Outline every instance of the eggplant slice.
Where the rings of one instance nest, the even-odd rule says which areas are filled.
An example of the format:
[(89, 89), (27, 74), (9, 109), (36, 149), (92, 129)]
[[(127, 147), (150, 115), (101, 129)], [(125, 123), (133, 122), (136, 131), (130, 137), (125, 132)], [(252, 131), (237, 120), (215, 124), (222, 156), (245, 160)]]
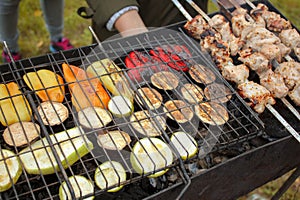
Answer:
[(211, 84), (206, 86), (206, 87), (204, 90), (205, 97), (209, 100), (219, 103), (224, 103), (228, 102), (231, 98), (232, 97), (231, 93), (232, 93), (228, 87), (222, 84), (217, 83), (213, 83)]
[(222, 125), (226, 123), (228, 121), (229, 117), (228, 113), (225, 107), (217, 103), (213, 102), (203, 102), (205, 103), (201, 103), (195, 106), (195, 112), (196, 114), (202, 122), (213, 125)]
[(181, 89), (181, 93), (184, 99), (186, 99), (189, 103), (193, 103), (192, 104), (201, 102), (203, 99), (204, 93), (202, 89), (198, 86), (194, 84), (187, 83), (186, 85), (185, 83)]
[(61, 103), (57, 102), (47, 101), (46, 102), (42, 102), (38, 108), (37, 107), (38, 112), (41, 117), (44, 124), (44, 125), (48, 125), (52, 126), (61, 124), (62, 123), (68, 118), (69, 112), (66, 106), (65, 106)]
[(195, 64), (197, 65), (194, 65), (190, 68), (189, 73), (193, 80), (194, 79), (197, 83), (206, 84), (204, 85), (209, 84), (215, 81), (216, 80), (216, 76), (215, 75), (209, 68), (204, 66), (200, 64)]
[(174, 73), (166, 71), (161, 71), (156, 73), (151, 76), (151, 83), (156, 87), (163, 90), (170, 90), (174, 89), (178, 86), (179, 82), (179, 79)]
[(138, 89), (136, 93), (136, 99), (139, 103), (144, 106), (142, 107), (148, 108), (152, 110), (154, 109), (158, 109), (161, 106), (163, 99), (162, 95), (156, 90), (154, 88), (144, 87), (139, 89)]
[(179, 123), (184, 123), (190, 121), (193, 117), (193, 111), (190, 107), (190, 105), (186, 104), (184, 101), (180, 100), (170, 100), (166, 102), (164, 106), (164, 111), (170, 119), (177, 121)]
[[(149, 111), (145, 110), (141, 110), (143, 111), (138, 111), (134, 113), (133, 114), (130, 118), (131, 125), (132, 125), (135, 130), (142, 134), (146, 136), (158, 136), (162, 134), (162, 132), (160, 131), (166, 130), (166, 119), (163, 117), (159, 115), (154, 116), (150, 116)], [(157, 123), (158, 121), (158, 125)]]
[(110, 131), (104, 134), (99, 134), (97, 137), (97, 139), (98, 145), (106, 149), (113, 150), (121, 150), (125, 147), (130, 144), (131, 140), (130, 136), (125, 132), (117, 130), (113, 131)]
[(9, 145), (18, 147), (30, 144), (33, 141), (40, 136), (40, 127), (38, 124), (31, 122), (18, 122), (9, 126), (4, 130), (3, 135), (4, 141)]
[(112, 121), (112, 116), (110, 112), (102, 108), (98, 107), (88, 107), (78, 112), (78, 116), (79, 122), (83, 127), (92, 129), (101, 128), (105, 126)]

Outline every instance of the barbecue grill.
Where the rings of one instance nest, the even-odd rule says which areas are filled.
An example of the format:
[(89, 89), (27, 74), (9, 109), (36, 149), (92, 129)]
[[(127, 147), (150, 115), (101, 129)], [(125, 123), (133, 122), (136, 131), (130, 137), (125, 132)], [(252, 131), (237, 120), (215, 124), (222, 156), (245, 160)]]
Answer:
[[(275, 178), (299, 165), (300, 161), (297, 157), (300, 149), (292, 138), (288, 136), (288, 132), (277, 120), (272, 114), (267, 111), (259, 115), (252, 111), (235, 91), (234, 87), (223, 78), (211, 60), (209, 55), (201, 51), (197, 41), (189, 37), (182, 28), (184, 22), (165, 28), (159, 28), (138, 36), (111, 40), (105, 42), (64, 52), (60, 52), (23, 60), (1, 66), (1, 82), (5, 84), (16, 81), (22, 93), (17, 95), (27, 99), (33, 114), (30, 121), (39, 124), (41, 132), (37, 140), (44, 138), (40, 149), (47, 149), (48, 158), (53, 166), (58, 163), (51, 174), (39, 173), (34, 174), (27, 171), (22, 160), (22, 174), (10, 189), (1, 193), (0, 199), (59, 199), (59, 188), (65, 181), (66, 189), (70, 191), (72, 198), (75, 198), (75, 190), (70, 181), (69, 176), (81, 175), (93, 183), (95, 192), (85, 195), (80, 194), (82, 198), (93, 196), (108, 199), (150, 199), (175, 198), (183, 196), (187, 198), (204, 197), (208, 199), (228, 199), (235, 198), (270, 180)], [(100, 128), (81, 128), (76, 138), (83, 138), (82, 143), (88, 147), (89, 152), (81, 157), (72, 136), (68, 134), (62, 142), (70, 142), (70, 148), (75, 149), (76, 162), (71, 164), (60, 161), (67, 155), (62, 146), (52, 139), (51, 135), (72, 129), (81, 125), (78, 118), (78, 112), (74, 107), (71, 97), (70, 83), (66, 82), (62, 67), (62, 63), (77, 66), (84, 70), (93, 63), (109, 57), (122, 71), (131, 89), (135, 92), (140, 88), (145, 87), (156, 88), (163, 97), (163, 104), (170, 100), (182, 100), (193, 113), (193, 118), (185, 123), (180, 123), (168, 116), (173, 112), (163, 110), (162, 106), (156, 109), (151, 109), (134, 99), (134, 112), (143, 111), (148, 111), (147, 119), (151, 120), (152, 124), (161, 134), (155, 137), (168, 144), (174, 156), (172, 163), (160, 168), (152, 161), (154, 167), (149, 173), (142, 168), (142, 172), (138, 173), (132, 165), (130, 154), (133, 150), (133, 146), (147, 136), (140, 133), (136, 130), (129, 116), (114, 116), (111, 122)], [(197, 103), (190, 103), (183, 96), (180, 90), (186, 83), (195, 84), (204, 89), (209, 84), (197, 83), (189, 73), (169, 67), (168, 71), (179, 77), (179, 86), (167, 91), (158, 88), (149, 80), (152, 75), (163, 69), (155, 62), (158, 67), (150, 70), (143, 74), (141, 70), (150, 68), (148, 65), (140, 67), (141, 80), (137, 80), (135, 76), (130, 76), (130, 69), (126, 68), (125, 58), (134, 50), (150, 57), (150, 50), (163, 46), (171, 47), (171, 51), (176, 52), (175, 46), (187, 48), (190, 54), (188, 58), (183, 56), (182, 61), (190, 65), (200, 64), (212, 71), (216, 78), (214, 82), (229, 88), (230, 92), (210, 100), (205, 97), (201, 102), (209, 102), (213, 100), (224, 107), (229, 117), (226, 121), (217, 109), (215, 111), (217, 116), (225, 121), (218, 126), (214, 118), (210, 118), (211, 124), (201, 121), (195, 112), (194, 108)], [(65, 87), (65, 95), (62, 103), (69, 111), (68, 118), (59, 125), (44, 125), (41, 114), (37, 107), (43, 102), (37, 92), (50, 88), (32, 90), (24, 81), (24, 75), (43, 69), (47, 69), (64, 78), (64, 83), (59, 86)], [(119, 161), (125, 169), (127, 177), (125, 181), (120, 181), (119, 174), (117, 183), (101, 189), (95, 185), (94, 175), (100, 164), (105, 162)], [(196, 155), (183, 160), (178, 150), (170, 140), (171, 135), (179, 131), (187, 132), (196, 140), (198, 151)], [(100, 146), (97, 139), (99, 135), (113, 130), (120, 130), (129, 134), (131, 142), (127, 142), (125, 149), (110, 150)], [(299, 133), (299, 121), (280, 103), (274, 106), (291, 125)], [(22, 147), (11, 146), (6, 144), (1, 136), (1, 149), (7, 149), (13, 151), (19, 157), (25, 154)], [(155, 178), (147, 178), (150, 176), (168, 168), (167, 173)], [(106, 192), (120, 185), (125, 185), (122, 189), (114, 194)], [(164, 130), (157, 119), (159, 115), (166, 120)], [(141, 121), (136, 119), (142, 130), (146, 131)], [(272, 10), (278, 11), (268, 2), (264, 2)], [(39, 158), (33, 153), (33, 162), (37, 163)], [(231, 97), (226, 103), (222, 103), (221, 98)], [(9, 96), (1, 100), (11, 100), (16, 96)], [(144, 147), (146, 156), (150, 157), (151, 153)], [(248, 177), (243, 183), (239, 183), (243, 176)], [(162, 153), (158, 151), (163, 160), (168, 160)], [(228, 189), (222, 187), (227, 179)], [(1, 133), (4, 133), (5, 126), (1, 126)], [(38, 172), (43, 171), (36, 163)], [(93, 148), (88, 145), (89, 141), (93, 143)], [(175, 105), (175, 111), (182, 109)], [(1, 110), (2, 116), (5, 111), (2, 106)], [(29, 148), (29, 153), (37, 150)], [(275, 122), (279, 123), (274, 126), (269, 126)], [(75, 99), (77, 103), (83, 99)], [(17, 107), (13, 104), (13, 111)], [(263, 173), (254, 173), (258, 170)], [(89, 82), (94, 81), (90, 77)], [(281, 149), (280, 153), (275, 149)], [(235, 193), (229, 192), (235, 189)]]

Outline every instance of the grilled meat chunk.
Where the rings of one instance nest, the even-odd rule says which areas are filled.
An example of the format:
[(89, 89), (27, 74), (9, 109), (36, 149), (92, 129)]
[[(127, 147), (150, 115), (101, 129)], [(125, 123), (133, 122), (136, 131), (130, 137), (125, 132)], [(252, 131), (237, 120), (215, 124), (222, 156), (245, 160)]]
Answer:
[(184, 26), (184, 28), (188, 31), (191, 36), (197, 39), (201, 39), (200, 35), (206, 30), (211, 29), (205, 20), (201, 15), (196, 15), (192, 20), (187, 22)]
[(230, 52), (232, 56), (235, 56), (238, 52), (239, 48), (240, 50), (243, 45), (243, 42), (237, 37), (234, 35), (230, 26), (230, 24), (225, 18), (223, 15), (217, 14), (218, 15), (214, 15), (209, 22), (209, 25), (215, 29), (221, 34), (222, 40), (223, 40), (229, 44)]
[(258, 75), (259, 76), (272, 67), (270, 64), (269, 60), (263, 54), (259, 52), (252, 52), (252, 49), (245, 49), (240, 52), (239, 51), (240, 57), (237, 59), (241, 61), (252, 70), (256, 72)]
[(248, 78), (249, 76), (249, 71), (248, 67), (244, 64), (237, 65), (233, 65), (232, 63), (227, 64), (229, 65), (224, 66), (223, 71), (222, 69), (222, 74), (225, 79), (229, 81), (231, 81), (238, 84), (244, 83)]
[(250, 101), (249, 104), (257, 113), (262, 113), (265, 109), (266, 105), (268, 104), (272, 105), (276, 103), (275, 99), (274, 99), (269, 91), (264, 87), (252, 81), (248, 81), (250, 82), (241, 83), (243, 84), (238, 85), (238, 92), (241, 96), (243, 98)]
[(281, 74), (284, 80), (286, 85), (289, 89), (293, 89), (297, 83), (300, 79), (300, 63), (294, 61), (290, 61), (288, 62), (284, 62), (279, 64), (279, 68), (278, 66), (275, 70), (276, 73)]
[(283, 98), (287, 95), (289, 90), (287, 86), (285, 85), (283, 77), (278, 73), (273, 72), (272, 70), (269, 70), (263, 74), (260, 78), (260, 84), (266, 88), (270, 91), (273, 97), (278, 98)]
[(282, 43), (286, 45), (288, 47), (292, 48), (295, 54), (298, 58), (300, 61), (300, 35), (296, 29), (285, 29), (287, 30), (282, 30), (279, 35), (280, 40), (281, 38)]
[(278, 14), (274, 12), (269, 11), (267, 6), (265, 4), (259, 3), (256, 8), (251, 11), (250, 13), (252, 17), (256, 19), (258, 18), (262, 18), (264, 19), (266, 23), (266, 27), (270, 30), (275, 32), (279, 32), (283, 30), (292, 28), (291, 23), (287, 20), (283, 18)]
[(300, 82), (299, 80), (296, 86), (295, 86), (293, 90), (288, 93), (290, 94), (288, 94), (292, 101), (298, 106), (300, 106)]

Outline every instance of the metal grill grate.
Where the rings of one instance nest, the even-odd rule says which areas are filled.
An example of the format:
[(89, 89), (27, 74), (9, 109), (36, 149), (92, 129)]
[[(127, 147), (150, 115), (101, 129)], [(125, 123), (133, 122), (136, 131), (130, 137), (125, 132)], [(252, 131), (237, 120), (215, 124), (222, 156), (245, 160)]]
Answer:
[[(105, 195), (105, 191), (121, 185), (127, 185), (121, 190), (123, 194), (128, 194), (131, 187), (143, 187), (143, 182), (146, 177), (167, 168), (170, 170), (159, 179), (167, 179), (175, 174), (178, 178), (175, 182), (170, 181), (161, 189), (169, 187), (179, 182), (183, 182), (188, 186), (190, 180), (184, 163), (197, 162), (208, 154), (257, 137), (262, 134), (263, 124), (254, 113), (250, 110), (233, 89), (222, 77), (212, 63), (209, 56), (200, 51), (200, 47), (196, 42), (185, 35), (182, 30), (176, 31), (169, 29), (158, 29), (145, 34), (130, 38), (113, 40), (103, 43), (101, 48), (95, 45), (24, 60), (6, 66), (8, 71), (1, 73), (1, 82), (5, 84), (13, 81), (17, 83), (22, 93), (20, 95), (27, 99), (32, 110), (31, 122), (38, 124), (41, 128), (41, 132), (37, 139), (43, 142), (39, 148), (55, 166), (50, 175), (43, 175), (41, 166), (37, 167), (35, 175), (25, 170), (24, 159), (21, 163), (22, 173), (17, 182), (12, 184), (12, 188), (4, 192), (0, 196), (5, 199), (57, 199), (60, 185), (65, 181), (68, 189), (74, 194), (74, 190), (68, 177), (80, 174), (93, 183), (96, 170), (101, 163), (117, 161), (124, 167), (127, 177), (125, 181), (121, 181), (120, 175), (116, 173), (117, 177), (117, 184), (109, 186), (107, 184), (101, 189), (94, 184), (94, 192), (84, 197), (93, 195), (97, 196)], [(113, 117), (111, 122), (103, 127), (90, 129), (86, 128), (78, 129), (78, 134), (74, 136), (70, 129), (79, 126), (78, 114), (73, 105), (71, 99), (70, 87), (71, 83), (67, 83), (62, 68), (62, 64), (73, 65), (85, 69), (94, 62), (108, 57), (121, 69), (132, 90), (136, 93), (137, 89), (144, 87), (155, 88), (163, 97), (162, 106), (151, 110), (148, 106), (142, 105), (147, 98), (140, 102), (134, 97), (134, 112), (147, 112), (147, 119), (150, 119), (155, 131), (160, 133), (157, 138), (169, 145), (174, 158), (171, 163), (167, 162), (168, 158), (154, 145), (165, 164), (160, 168), (151, 157), (151, 153), (144, 145), (145, 156), (149, 157), (154, 167), (150, 172), (145, 172), (142, 165), (142, 173), (138, 174), (132, 166), (130, 159), (130, 154), (133, 150), (133, 146), (147, 136), (138, 132), (130, 119), (133, 115), (124, 117)], [(129, 78), (128, 73), (131, 69), (126, 68), (124, 59), (133, 51), (138, 51), (150, 57), (149, 50), (168, 45), (173, 51), (174, 45), (184, 45), (190, 52), (190, 57), (183, 61), (191, 65), (200, 64), (211, 71), (216, 78), (213, 82), (221, 84), (222, 88), (227, 87), (229, 92), (209, 101), (205, 95), (201, 103), (191, 103), (183, 97), (180, 89), (185, 88), (187, 83), (199, 86), (202, 90), (210, 84), (197, 83), (188, 72), (178, 71), (168, 68), (168, 72), (175, 74), (179, 78), (178, 87), (168, 91), (158, 88), (150, 81), (150, 77), (156, 72), (148, 66), (140, 67), (140, 70), (148, 69), (146, 76), (142, 76), (142, 81)], [(64, 82), (58, 90), (63, 91), (65, 87), (65, 93), (62, 103), (69, 111), (67, 119), (61, 124), (52, 126), (43, 124), (42, 114), (38, 112), (38, 106), (43, 102), (37, 93), (49, 88), (37, 90), (31, 90), (25, 83), (23, 77), (30, 72), (36, 72), (42, 69), (47, 69), (63, 77)], [(192, 144), (197, 148), (198, 154), (184, 161), (179, 151), (175, 144), (170, 142), (172, 134), (179, 131), (188, 133), (197, 142)], [(107, 134), (106, 131), (112, 131), (117, 130), (125, 132), (130, 136), (130, 141), (126, 141), (126, 147), (121, 150), (111, 150), (101, 147), (97, 138), (99, 134)], [(195, 106), (214, 101), (228, 112), (228, 119), (217, 110), (215, 111), (218, 119), (226, 122), (221, 125), (216, 125), (216, 119), (209, 119), (215, 125), (210, 125), (200, 120), (195, 113)], [(191, 109), (192, 118), (182, 123), (170, 118), (171, 113), (181, 109)], [(16, 153), (19, 158), (26, 154), (23, 147), (15, 147), (6, 144), (1, 136), (1, 149), (8, 149)], [(163, 105), (170, 100), (180, 100), (185, 103), (183, 107), (176, 107), (168, 111), (163, 110)], [(76, 139), (89, 150), (88, 154), (83, 155), (76, 145)], [(73, 149), (76, 162), (66, 159), (69, 149)], [(141, 130), (147, 133), (147, 128), (142, 124), (142, 120), (135, 119)], [(50, 135), (65, 131), (67, 133), (63, 139)], [(132, 195), (143, 197), (152, 194), (140, 192)], [(35, 154), (33, 158), (33, 165), (36, 165), (39, 155)], [(221, 98), (232, 96), (226, 103), (222, 103)], [(163, 117), (166, 123), (160, 124), (157, 117)], [(37, 152), (37, 149), (29, 148), (27, 152)], [(75, 102), (80, 103), (83, 99), (75, 97)], [(180, 145), (184, 146), (183, 140), (177, 139)], [(89, 78), (87, 82), (91, 83), (96, 78)], [(1, 126), (2, 136), (6, 126)], [(189, 152), (185, 150), (186, 157), (190, 157)], [(7, 112), (2, 105), (2, 113)], [(208, 115), (207, 111), (203, 111), (203, 115)], [(12, 100), (12, 95), (5, 99)], [(52, 109), (55, 103), (50, 102)], [(89, 141), (93, 144), (94, 148), (92, 149)], [(68, 149), (63, 145), (67, 143)], [(168, 83), (173, 86), (173, 81)], [(37, 82), (31, 82), (32, 86)], [(107, 173), (101, 170), (101, 174)], [(55, 111), (56, 117), (59, 112)], [(108, 137), (112, 140), (112, 135)], [(148, 140), (153, 144), (153, 140)], [(114, 140), (113, 145), (117, 145)], [(14, 181), (10, 177), (10, 182)], [(152, 181), (156, 179), (146, 179)]]

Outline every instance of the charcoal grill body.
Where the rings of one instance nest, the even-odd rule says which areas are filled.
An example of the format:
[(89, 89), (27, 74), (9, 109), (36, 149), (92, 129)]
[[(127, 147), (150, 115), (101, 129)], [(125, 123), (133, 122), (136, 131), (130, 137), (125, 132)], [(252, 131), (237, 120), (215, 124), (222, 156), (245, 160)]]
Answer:
[[(179, 195), (184, 194), (182, 199), (234, 199), (249, 192), (254, 189), (282, 175), (295, 168), (300, 166), (300, 147), (294, 138), (288, 135), (287, 131), (274, 119), (270, 118), (265, 122), (265, 117), (261, 117), (265, 124), (266, 135), (262, 133), (263, 125), (259, 123), (253, 124), (256, 128), (252, 133), (250, 128), (251, 135), (243, 134), (240, 135), (239, 129), (233, 130), (233, 134), (236, 134), (238, 139), (231, 141), (230, 145), (224, 136), (223, 141), (226, 144), (224, 148), (229, 148), (239, 142), (248, 141), (262, 135), (269, 136), (276, 131), (280, 132), (281, 139), (267, 138), (274, 140), (270, 142), (264, 142), (264, 145), (259, 145), (251, 150), (233, 157), (198, 174), (190, 176), (191, 181), (189, 187), (186, 187), (189, 182), (180, 182), (172, 185), (159, 191), (150, 192), (142, 197), (146, 199), (176, 199)], [(58, 66), (63, 62), (68, 60), (68, 62), (80, 65), (83, 57), (93, 52), (97, 45), (92, 45), (87, 47), (83, 47), (77, 50), (73, 50), (61, 53), (50, 54), (17, 62), (17, 67), (6, 64), (1, 67), (2, 74), (1, 75), (3, 79), (16, 79), (20, 85), (24, 86), (22, 90), (26, 92), (26, 95), (30, 96), (32, 105), (36, 104), (37, 98), (33, 91), (27, 91), (19, 76), (13, 77), (10, 75), (25, 74), (22, 68), (26, 68), (26, 72), (36, 70), (40, 68), (48, 68), (61, 74), (61, 70)], [(45, 188), (50, 186), (51, 190), (48, 193), (52, 194), (54, 199), (58, 198), (57, 191), (58, 185), (67, 177), (61, 176), (56, 176), (54, 181), (49, 184), (44, 180)], [(124, 40), (124, 46), (113, 41), (103, 43), (104, 49), (118, 49), (126, 53), (125, 49), (121, 49), (128, 44)], [(103, 199), (121, 199), (136, 198), (138, 197), (122, 195), (121, 193), (114, 195), (104, 193)], [(88, 157), (78, 164), (77, 168), (85, 168), (89, 161), (93, 161), (93, 158)], [(170, 29), (184, 31), (182, 27), (184, 22), (167, 27)], [(0, 199), (10, 198), (15, 199), (30, 195), (30, 192), (26, 191), (29, 194), (19, 197), (12, 197), (7, 194), (0, 194)], [(57, 132), (62, 129), (44, 128), (46, 132), (52, 133)], [(72, 119), (65, 122), (66, 127), (75, 125)], [(270, 10), (276, 10), (268, 1), (262, 1), (269, 6)], [(115, 55), (113, 50), (112, 52), (106, 52), (116, 57), (122, 56), (122, 54)], [(270, 121), (276, 125), (273, 129), (269, 129)], [(103, 191), (98, 190), (96, 196), (101, 197)], [(129, 185), (139, 181), (133, 180), (128, 180)], [(132, 49), (136, 48), (140, 48), (140, 45), (134, 46), (129, 45)], [(34, 177), (30, 180), (39, 181), (39, 177)], [(253, 114), (253, 118), (255, 122), (258, 117)], [(246, 111), (251, 111), (247, 106)], [(160, 32), (156, 29), (158, 36)], [(295, 120), (291, 123), (298, 123)], [(49, 68), (49, 62), (51, 62), (51, 66)], [(70, 106), (70, 102), (65, 103)], [(66, 172), (62, 168), (63, 174)], [(140, 41), (143, 41), (143, 35)], [(297, 130), (299, 133), (299, 124)], [(42, 179), (48, 178), (42, 176)], [(93, 174), (90, 172), (82, 172), (87, 173)], [(128, 41), (131, 43), (129, 37)], [(69, 98), (70, 94), (66, 97)]]

